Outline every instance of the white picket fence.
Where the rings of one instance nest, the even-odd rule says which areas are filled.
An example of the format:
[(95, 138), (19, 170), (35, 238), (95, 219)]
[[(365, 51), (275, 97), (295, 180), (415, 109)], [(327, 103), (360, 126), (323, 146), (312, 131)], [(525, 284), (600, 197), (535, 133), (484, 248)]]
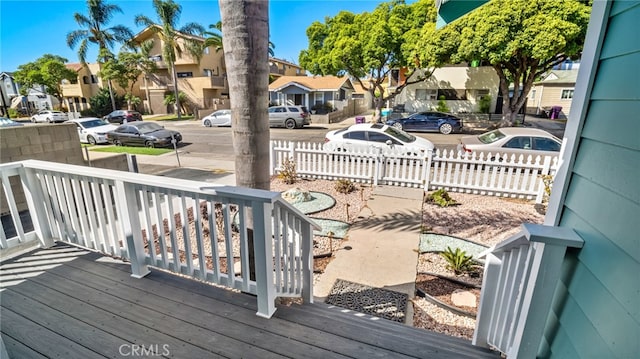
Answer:
[(335, 180), (344, 179), (375, 185), (387, 185), (423, 188), (427, 191), (443, 188), (449, 191), (489, 195), (536, 199), (536, 203), (541, 203), (544, 195), (544, 185), (541, 175), (554, 175), (558, 166), (558, 157), (538, 157), (501, 154), (460, 154), (455, 151), (437, 151), (433, 153), (424, 153), (418, 150), (392, 149), (383, 153), (379, 149), (373, 148), (365, 150), (344, 152), (323, 149), (321, 143), (271, 141), (270, 165), (271, 175), (279, 174), (287, 160), (295, 162), (297, 176), (304, 178), (311, 178)]

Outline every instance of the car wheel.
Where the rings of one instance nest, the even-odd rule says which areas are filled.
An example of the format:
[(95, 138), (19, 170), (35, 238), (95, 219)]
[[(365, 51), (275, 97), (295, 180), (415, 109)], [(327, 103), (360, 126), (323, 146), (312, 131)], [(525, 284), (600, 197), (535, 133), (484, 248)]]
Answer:
[(123, 146), (122, 142), (121, 141), (116, 139), (116, 140), (113, 141), (113, 144), (116, 146)]
[(211, 121), (209, 120), (205, 120), (204, 125), (206, 127), (212, 127)]
[(88, 137), (87, 135), (87, 140), (90, 145), (96, 145), (97, 142), (96, 141), (94, 137), (90, 135)]
[(155, 146), (153, 141), (146, 141), (145, 143), (145, 147), (150, 148), (154, 148)]
[(49, 118), (48, 118), (45, 120), (49, 123), (52, 123), (52, 120)]
[(32, 116), (31, 121), (32, 123), (36, 123), (37, 122), (35, 118), (33, 117)]
[(401, 123), (397, 122), (396, 122), (391, 126), (399, 130), (403, 130), (403, 125)]
[(453, 129), (453, 128), (450, 124), (446, 123), (445, 123), (441, 125), (439, 129), (439, 132), (443, 134), (448, 134), (452, 133)]
[(288, 129), (294, 129), (296, 128), (296, 124), (295, 120), (291, 119), (287, 119), (285, 122), (285, 127)]

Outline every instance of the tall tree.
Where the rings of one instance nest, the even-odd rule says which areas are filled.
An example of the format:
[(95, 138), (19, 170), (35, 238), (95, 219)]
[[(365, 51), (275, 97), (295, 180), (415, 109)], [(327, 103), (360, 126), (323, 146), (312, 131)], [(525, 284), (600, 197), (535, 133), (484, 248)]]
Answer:
[(125, 89), (125, 98), (127, 101), (128, 110), (132, 110), (132, 105), (135, 100), (133, 93), (133, 88), (140, 76), (147, 71), (154, 68), (155, 62), (151, 61), (147, 56), (140, 52), (130, 52), (122, 51), (115, 57), (111, 57), (105, 62), (100, 74), (105, 79), (115, 81), (121, 88)]
[[(102, 0), (87, 0), (87, 5), (88, 15), (84, 15), (79, 13), (74, 13), (74, 19), (82, 29), (70, 32), (67, 36), (67, 43), (69, 47), (73, 49), (79, 44), (78, 51), (78, 56), (80, 61), (84, 66), (86, 63), (86, 54), (90, 43), (96, 44), (104, 55), (104, 50), (111, 50), (116, 43), (125, 43), (130, 40), (133, 35), (131, 31), (126, 27), (122, 25), (118, 25), (111, 27), (106, 27), (116, 12), (123, 13), (122, 9), (118, 6)], [(109, 91), (113, 110), (116, 110), (115, 102), (112, 85), (108, 80)], [(103, 63), (99, 60), (100, 65)]]
[(268, 1), (258, 0), (220, 0), (224, 53), (230, 93), (230, 101), (232, 113), (232, 122), (233, 142), (235, 158), (236, 182), (238, 186), (268, 190), (270, 186), (269, 163), (268, 83), (269, 68), (268, 61), (268, 36), (269, 32)]
[(384, 84), (388, 80), (392, 70), (406, 68), (410, 71), (418, 67), (429, 67), (426, 62), (416, 62), (411, 47), (406, 47), (407, 38), (414, 39), (416, 33), (427, 23), (435, 23), (436, 9), (432, 0), (421, 0), (410, 5), (405, 4), (403, 0), (396, 0), (380, 4), (372, 13), (355, 14), (345, 11), (340, 12), (334, 18), (325, 18), (325, 23), (315, 22), (307, 29), (309, 48), (300, 52), (299, 61), (301, 66), (314, 74), (339, 76), (347, 74), (360, 83), (373, 97), (378, 121), (383, 104), (400, 93), (405, 86), (425, 80), (433, 71), (424, 71), (413, 76), (411, 80), (398, 85), (393, 92), (386, 91)]
[(558, 64), (569, 58), (580, 58), (590, 14), (590, 6), (579, 0), (494, 0), (481, 7), (426, 37), (420, 47), (422, 56), (435, 61), (457, 63), (461, 62), (482, 61), (488, 63), (494, 68), (500, 79), (500, 90), (503, 95), (503, 117), (500, 126), (512, 125), (515, 121), (516, 115), (522, 107), (535, 80)]
[(198, 39), (194, 39), (183, 35), (199, 35), (204, 33), (205, 29), (200, 25), (196, 23), (189, 23), (178, 29), (177, 28), (182, 10), (181, 6), (172, 0), (153, 0), (153, 6), (158, 18), (158, 23), (154, 23), (151, 19), (143, 15), (136, 16), (135, 21), (137, 25), (143, 25), (149, 27), (158, 35), (162, 42), (163, 60), (169, 65), (173, 80), (174, 88), (174, 97), (177, 99), (175, 109), (177, 117), (181, 117), (180, 105), (178, 91), (179, 93), (175, 63), (177, 58), (182, 56), (182, 53), (187, 53), (199, 61), (202, 55), (202, 41)]
[(56, 55), (46, 54), (34, 61), (26, 64), (20, 65), (14, 75), (16, 82), (20, 84), (21, 88), (26, 91), (38, 85), (44, 86), (45, 92), (50, 95), (56, 97), (62, 106), (63, 98), (62, 84), (63, 80), (73, 81), (77, 80), (77, 72), (66, 67), (67, 59)]

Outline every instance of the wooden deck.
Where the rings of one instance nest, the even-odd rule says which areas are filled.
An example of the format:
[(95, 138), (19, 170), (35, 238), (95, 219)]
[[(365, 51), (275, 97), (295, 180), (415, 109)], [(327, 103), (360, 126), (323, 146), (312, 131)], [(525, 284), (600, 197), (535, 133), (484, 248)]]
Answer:
[(41, 358), (45, 357), (82, 358), (122, 357), (229, 358), (278, 358), (282, 357), (337, 358), (351, 357), (366, 358), (380, 357), (421, 358), (499, 358), (498, 353), (472, 346), (469, 341), (408, 327), (381, 319), (344, 313), (342, 309), (322, 304), (280, 306), (272, 319), (258, 318), (255, 297), (208, 285), (156, 270), (143, 279), (132, 279), (128, 264), (75, 247), (60, 244), (53, 248), (34, 251), (2, 263), (0, 268), (1, 334), (6, 351), (11, 358)]

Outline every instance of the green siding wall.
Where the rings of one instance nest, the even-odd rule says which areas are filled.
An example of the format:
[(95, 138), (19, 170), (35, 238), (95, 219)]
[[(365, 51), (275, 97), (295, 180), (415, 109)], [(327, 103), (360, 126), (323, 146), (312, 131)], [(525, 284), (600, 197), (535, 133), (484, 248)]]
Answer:
[(578, 147), (578, 151), (561, 216), (560, 225), (572, 228), (585, 240), (584, 249), (569, 253), (545, 332), (545, 339), (541, 346), (541, 356), (555, 358), (637, 358), (640, 349), (640, 97), (640, 1), (615, 1), (612, 6), (592, 92), (588, 104), (589, 108)]

